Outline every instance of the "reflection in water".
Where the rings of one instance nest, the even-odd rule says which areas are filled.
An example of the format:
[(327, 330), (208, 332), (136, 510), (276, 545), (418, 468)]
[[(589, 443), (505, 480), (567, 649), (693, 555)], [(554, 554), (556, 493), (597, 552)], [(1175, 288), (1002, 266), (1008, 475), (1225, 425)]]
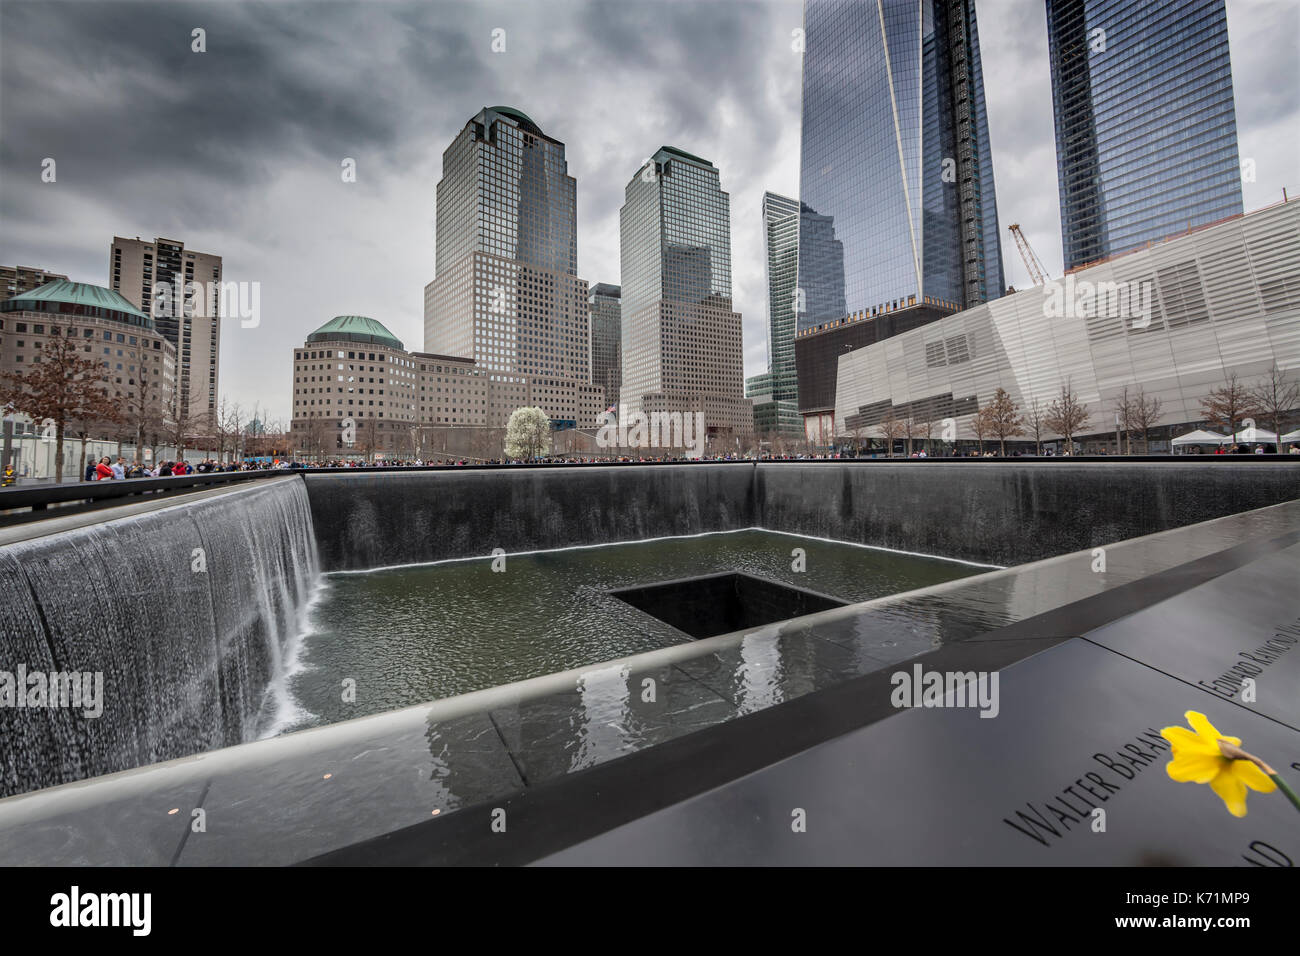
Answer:
[(743, 639), (740, 649), (741, 662), (737, 671), (739, 713), (745, 714), (760, 710), (781, 702), (782, 668), (779, 646), (770, 635), (752, 634)]
[(578, 683), (581, 701), (575, 751), (569, 768), (574, 771), (592, 766), (626, 749), (631, 742), (628, 671), (626, 666), (601, 669), (583, 674)]
[(453, 775), (453, 759), (455, 755), (452, 749), (452, 743), (458, 740), (457, 734), (444, 732), (437, 724), (430, 724), (425, 735), (428, 742), (430, 759), (429, 778), (436, 788), (430, 801), (431, 809), (445, 810), (456, 808), (460, 804), (447, 783)]
[(820, 214), (806, 204), (801, 204), (799, 243), (799, 285), (804, 297), (802, 312), (797, 318), (799, 331), (844, 317), (846, 312), (844, 245), (836, 236), (833, 216)]

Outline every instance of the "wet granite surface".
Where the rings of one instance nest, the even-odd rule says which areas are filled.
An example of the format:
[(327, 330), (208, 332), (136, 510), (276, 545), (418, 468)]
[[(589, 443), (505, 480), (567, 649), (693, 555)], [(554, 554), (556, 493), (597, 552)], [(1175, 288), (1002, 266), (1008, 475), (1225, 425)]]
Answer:
[[(1111, 627), (1162, 602), (1221, 577), (1295, 572), (1300, 503), (1289, 503), (1105, 547), (1103, 567), (1089, 550), (733, 635), (725, 635), (589, 669), (563, 686), (470, 697), (486, 705), (465, 713), (465, 700), (454, 699), (254, 743), (0, 801), (0, 864), (279, 864), (297, 862), (414, 828), (445, 827), (467, 811), (486, 820), (484, 808), (557, 781), (580, 780), (617, 758), (644, 754), (747, 715), (780, 720), (783, 705), (862, 679), (887, 692), (886, 670), (920, 655), (942, 655), (950, 667), (1002, 667), (1064, 655), (1049, 673), (1039, 707), (1055, 708), (1080, 690), (1082, 676), (1125, 637)], [(947, 730), (920, 726), (929, 713), (884, 713), (861, 730), (897, 749), (893, 727), (907, 720), (925, 740)], [(1284, 731), (1289, 712), (1261, 696), (1257, 714), (1243, 713), (1243, 723), (1266, 722)], [(1029, 707), (1013, 718), (975, 722), (1032, 733), (1040, 715)], [(1143, 664), (1136, 664), (1207, 699), (1205, 711), (1240, 707)], [(1087, 660), (1073, 658), (1071, 638), (1092, 631)], [(1157, 719), (1153, 710), (1114, 716), (1124, 727)], [(980, 728), (969, 747), (996, 746), (986, 731)]]
[(980, 865), (1239, 866), (1252, 860), (1264, 844), (1276, 858), (1300, 859), (1300, 834), (1295, 810), (1280, 793), (1249, 793), (1245, 818), (1233, 818), (1208, 786), (1171, 781), (1164, 770), (1170, 756), (1160, 728), (1184, 724), (1183, 711), (1195, 709), (1259, 754), (1295, 755), (1299, 733), (1085, 639), (1073, 639), (1000, 671), (1000, 714), (987, 720), (970, 707), (915, 708), (813, 747), (759, 771), (636, 819), (541, 859), (543, 865), (834, 865), (839, 866)]
[(1300, 464), (1282, 457), (1266, 461), (1195, 460), (1190, 457), (1159, 461), (1035, 460), (768, 461), (594, 466), (309, 473), (305, 475), (323, 570), (365, 569), (479, 555), (504, 542), (514, 552), (754, 527), (996, 565), (1021, 564), (1292, 500), (1300, 493)]

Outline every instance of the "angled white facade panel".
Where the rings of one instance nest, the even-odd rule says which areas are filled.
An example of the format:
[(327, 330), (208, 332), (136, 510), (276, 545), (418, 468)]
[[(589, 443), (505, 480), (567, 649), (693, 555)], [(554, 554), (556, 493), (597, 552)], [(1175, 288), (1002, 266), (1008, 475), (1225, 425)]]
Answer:
[(870, 433), (891, 408), (897, 418), (921, 421), (954, 418), (959, 439), (974, 439), (971, 421), (975, 409), (987, 403), (1000, 386), (1025, 410), (1037, 402), (1046, 407), (1067, 382), (1092, 414), (1084, 434), (1104, 434), (1114, 429), (1114, 402), (1122, 391), (1139, 387), (1162, 402), (1159, 425), (1179, 425), (1204, 420), (1200, 401), (1234, 372), (1247, 385), (1263, 377), (1275, 363), (1285, 371), (1300, 375), (1300, 201), (1292, 200), (1079, 271), (1045, 286), (1020, 291), (840, 357), (834, 410), (837, 436)]

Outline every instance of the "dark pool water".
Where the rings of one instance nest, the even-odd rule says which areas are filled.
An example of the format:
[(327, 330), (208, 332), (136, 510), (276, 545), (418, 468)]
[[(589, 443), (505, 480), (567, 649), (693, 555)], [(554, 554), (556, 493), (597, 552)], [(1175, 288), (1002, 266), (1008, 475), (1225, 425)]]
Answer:
[[(684, 634), (608, 594), (609, 590), (721, 571), (740, 571), (856, 602), (940, 583), (983, 571), (971, 565), (761, 531), (686, 537), (506, 557), (504, 572), (494, 572), (491, 558), (326, 577), (288, 687), (301, 713), (287, 730), (336, 722), (690, 641)], [(796, 547), (805, 550), (805, 571), (793, 571)], [(347, 687), (355, 686), (355, 701), (344, 701)]]

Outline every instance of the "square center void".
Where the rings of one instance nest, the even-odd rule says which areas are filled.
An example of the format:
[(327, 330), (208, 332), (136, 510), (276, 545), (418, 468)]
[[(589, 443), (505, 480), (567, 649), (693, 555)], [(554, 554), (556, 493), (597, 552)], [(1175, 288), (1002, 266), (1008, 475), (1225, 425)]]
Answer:
[(714, 574), (610, 591), (611, 595), (697, 639), (758, 627), (846, 605), (848, 603), (832, 597), (740, 572), (722, 572)]

